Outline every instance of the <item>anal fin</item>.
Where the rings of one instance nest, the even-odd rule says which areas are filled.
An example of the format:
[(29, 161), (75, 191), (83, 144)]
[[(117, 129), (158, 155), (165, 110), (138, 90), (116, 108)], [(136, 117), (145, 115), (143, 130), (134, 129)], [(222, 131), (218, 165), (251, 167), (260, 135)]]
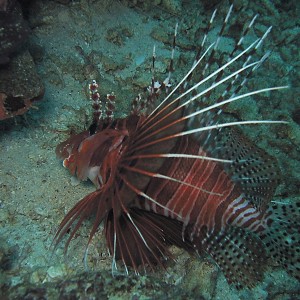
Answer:
[(257, 282), (262, 280), (266, 262), (266, 256), (263, 243), (261, 241), (256, 235), (242, 228), (234, 227), (227, 227), (225, 230), (210, 234), (208, 238), (196, 243), (196, 247), (207, 252), (215, 261), (223, 272), (228, 282), (235, 284), (237, 289), (254, 286)]

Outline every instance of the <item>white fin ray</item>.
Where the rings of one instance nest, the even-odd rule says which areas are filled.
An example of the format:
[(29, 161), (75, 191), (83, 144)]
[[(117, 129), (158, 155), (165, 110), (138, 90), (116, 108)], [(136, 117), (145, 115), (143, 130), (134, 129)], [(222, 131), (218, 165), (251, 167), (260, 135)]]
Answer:
[[(195, 69), (203, 59), (208, 52), (213, 47), (214, 43), (212, 43), (206, 50), (204, 53), (192, 67), (183, 78), (176, 86), (164, 99), (147, 117), (147, 118), (143, 124), (144, 126), (147, 122), (156, 111), (158, 111), (161, 106), (167, 101), (184, 82), (188, 77)], [(160, 114), (161, 110), (157, 113)]]
[[(261, 39), (256, 39), (254, 42), (243, 51), (215, 71), (210, 74), (186, 91), (176, 98), (165, 107), (158, 112), (155, 116), (156, 116), (162, 113), (165, 109), (167, 107), (173, 104), (178, 101), (185, 96), (216, 75), (225, 69), (237, 60), (246, 53), (257, 44), (260, 40)], [(198, 64), (203, 58), (208, 51), (213, 45), (212, 43), (210, 46), (205, 52), (195, 65), (191, 69), (178, 85), (173, 89), (170, 93), (153, 111), (148, 117), (146, 120), (147, 120), (163, 105), (178, 88), (184, 81), (194, 70)]]
[(212, 192), (196, 186), (192, 184), (186, 182), (175, 178), (174, 177), (163, 175), (165, 174), (151, 172), (140, 169), (133, 167), (131, 167), (124, 165), (121, 166), (131, 171), (141, 174), (151, 177), (163, 179), (172, 181), (192, 188), (209, 194), (218, 196), (222, 196), (223, 194), (218, 193), (214, 193)]
[[(148, 131), (155, 126), (156, 126), (165, 119), (173, 114), (182, 108), (186, 106), (192, 102), (196, 100), (203, 95), (204, 95), (210, 91), (215, 89), (216, 87), (225, 82), (233, 77), (249, 68), (254, 67), (261, 62), (259, 61), (258, 61), (245, 66), (229, 75), (221, 80), (215, 83), (203, 91), (194, 96), (193, 97), (177, 107), (173, 110), (161, 118), (156, 122), (143, 131), (143, 134)], [(185, 116), (169, 124), (164, 127), (157, 130), (146, 136), (147, 139), (148, 138), (165, 129), (175, 124), (183, 121), (187, 119), (188, 117), (189, 116)], [(177, 100), (181, 99), (182, 95), (186, 94), (184, 93), (171, 102), (170, 104), (165, 107), (167, 107), (173, 103)], [(211, 106), (210, 105), (207, 110), (211, 110)], [(138, 140), (141, 142), (144, 138), (142, 138)], [(218, 106), (223, 105), (217, 103)], [(164, 109), (160, 110), (163, 111)], [(194, 113), (197, 114), (197, 112)]]
[(247, 125), (268, 124), (287, 124), (290, 122), (284, 121), (262, 120), (250, 120), (246, 121), (243, 121), (229, 122), (207, 126), (202, 127), (194, 129), (188, 130), (173, 134), (170, 135), (150, 142), (141, 146), (137, 147), (136, 149), (140, 150), (155, 144), (175, 138), (202, 132), (228, 127), (232, 127), (242, 125)]
[(242, 125), (248, 125), (267, 124), (288, 124), (288, 122), (286, 121), (281, 121), (263, 120), (252, 120), (248, 121), (242, 121), (230, 122), (208, 126), (203, 127), (185, 131), (175, 134), (164, 139), (161, 139), (160, 141), (181, 136), (190, 135), (196, 133), (207, 131), (215, 129), (220, 129), (220, 128), (237, 126)]
[(113, 249), (113, 253), (111, 269), (112, 271), (112, 276), (114, 277), (118, 274), (118, 270), (116, 260), (116, 243), (117, 241), (116, 228), (114, 228), (114, 234)]
[[(143, 242), (147, 248), (153, 255), (155, 257), (156, 257), (155, 253), (153, 251), (149, 246), (147, 242), (144, 237), (140, 231), (138, 227), (133, 220), (130, 214), (129, 213), (128, 211), (127, 213), (126, 213), (129, 219), (136, 230), (141, 238)], [(166, 260), (167, 260), (167, 258), (162, 251), (158, 248), (159, 252), (161, 253), (163, 258)]]
[[(233, 163), (233, 160), (220, 159), (218, 158), (206, 156), (198, 155), (187, 154), (181, 153), (159, 153), (155, 154), (147, 154), (133, 155), (127, 158), (124, 158), (123, 161), (136, 159), (143, 158), (182, 158), (193, 159), (206, 160), (224, 163)], [(126, 167), (126, 165), (123, 166)]]
[[(256, 45), (261, 39), (257, 39), (243, 51), (219, 68), (194, 85), (189, 89), (181, 94), (161, 109), (154, 115), (153, 115), (171, 96), (179, 87), (194, 70), (196, 67), (204, 57), (208, 51), (213, 45), (212, 43), (210, 46), (201, 57), (197, 62), (180, 82), (166, 97), (149, 115), (146, 119), (141, 126), (141, 130), (144, 126), (145, 129), (140, 131), (144, 134), (150, 130), (154, 126), (158, 124), (163, 118), (158, 119), (155, 123), (150, 126), (146, 127), (148, 123), (156, 118), (164, 112), (169, 107), (200, 86), (221, 72), (228, 67), (246, 53)], [(246, 66), (233, 73), (236, 74), (227, 76), (227, 80), (246, 69), (250, 67), (260, 63), (259, 61)], [(209, 89), (211, 90), (220, 84), (215, 83), (218, 85), (214, 85)], [(224, 80), (222, 83), (226, 81)], [(175, 109), (173, 113), (176, 111)]]
[[(261, 93), (266, 92), (288, 88), (288, 86), (280, 86), (276, 87), (266, 88), (250, 92), (244, 94), (229, 98), (229, 99), (221, 101), (221, 102), (211, 105), (203, 109), (196, 111), (195, 112), (183, 117), (183, 119), (187, 119), (191, 118), (195, 116), (211, 110), (213, 109), (224, 105), (241, 99), (254, 95)], [(196, 97), (198, 97), (199, 94), (195, 96)]]
[(161, 204), (151, 197), (145, 193), (138, 189), (130, 183), (127, 179), (120, 175), (120, 177), (128, 187), (138, 195), (148, 200), (159, 207), (169, 212), (174, 215), (179, 219), (181, 219), (183, 218), (179, 215), (173, 212), (172, 210), (165, 206)]

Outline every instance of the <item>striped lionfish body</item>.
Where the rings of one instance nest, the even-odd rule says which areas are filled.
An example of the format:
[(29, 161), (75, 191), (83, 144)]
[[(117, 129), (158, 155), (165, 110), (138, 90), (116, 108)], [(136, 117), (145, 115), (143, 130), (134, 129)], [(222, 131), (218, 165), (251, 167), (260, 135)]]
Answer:
[[(273, 158), (255, 145), (234, 128), (239, 125), (266, 123), (285, 123), (278, 121), (246, 121), (219, 123), (222, 108), (230, 103), (255, 94), (278, 89), (283, 87), (268, 88), (239, 95), (238, 93), (253, 73), (267, 57), (268, 53), (254, 62), (254, 56), (271, 29), (251, 44), (244, 46), (244, 40), (256, 20), (256, 16), (251, 20), (226, 61), (213, 71), (209, 72), (231, 12), (231, 6), (216, 41), (206, 48), (207, 36), (216, 13), (211, 18), (191, 69), (170, 92), (170, 78), (173, 68), (173, 59), (177, 26), (174, 35), (173, 48), (168, 77), (160, 84), (153, 76), (148, 96), (144, 101), (140, 95), (133, 102), (132, 113), (126, 118), (113, 120), (114, 95), (108, 95), (106, 105), (106, 117), (104, 117), (96, 80), (89, 87), (94, 109), (94, 121), (88, 130), (73, 136), (59, 145), (56, 150), (58, 157), (64, 160), (64, 166), (81, 180), (91, 179), (97, 189), (77, 203), (65, 217), (58, 229), (55, 239), (56, 246), (72, 227), (66, 244), (66, 248), (85, 219), (92, 215), (96, 216), (89, 237), (88, 246), (102, 221), (109, 251), (113, 258), (113, 271), (117, 268), (116, 261), (122, 261), (126, 271), (129, 265), (137, 272), (144, 266), (164, 265), (164, 260), (172, 256), (167, 247), (173, 244), (190, 252), (210, 255), (222, 270), (229, 283), (233, 282), (238, 287), (251, 286), (262, 278), (268, 257), (281, 264), (290, 274), (299, 279), (299, 231), (296, 226), (299, 219), (299, 204), (274, 204), (271, 200), (279, 181), (279, 171)], [(216, 99), (213, 104), (205, 107), (203, 103), (210, 98)], [(166, 97), (154, 108), (155, 103), (165, 91)]]

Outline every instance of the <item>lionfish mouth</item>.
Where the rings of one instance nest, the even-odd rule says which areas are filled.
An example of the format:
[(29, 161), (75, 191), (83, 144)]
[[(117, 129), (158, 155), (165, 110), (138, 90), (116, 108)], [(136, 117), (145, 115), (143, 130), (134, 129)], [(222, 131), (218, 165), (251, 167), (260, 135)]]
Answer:
[[(220, 122), (222, 110), (229, 104), (258, 94), (283, 89), (287, 86), (270, 87), (240, 94), (248, 80), (270, 55), (269, 51), (254, 61), (271, 29), (267, 29), (263, 35), (247, 45), (245, 41), (256, 21), (257, 15), (250, 21), (224, 62), (215, 58), (233, 9), (231, 5), (216, 40), (207, 46), (210, 30), (216, 15), (214, 11), (189, 71), (173, 88), (171, 83), (178, 26), (175, 27), (168, 77), (162, 83), (155, 78), (155, 48), (153, 52), (152, 79), (146, 94), (140, 94), (132, 101), (132, 111), (128, 117), (114, 119), (115, 95), (110, 93), (105, 101), (101, 101), (96, 80), (89, 85), (90, 96), (94, 110), (93, 120), (89, 129), (73, 136), (56, 147), (56, 153), (70, 172), (81, 180), (89, 179), (96, 185), (96, 190), (82, 199), (70, 210), (61, 223), (54, 238), (55, 247), (69, 234), (65, 250), (84, 221), (94, 214), (95, 218), (89, 237), (87, 249), (100, 224), (104, 222), (104, 232), (112, 261), (113, 274), (117, 271), (117, 261), (121, 261), (127, 274), (129, 266), (137, 273), (143, 268), (153, 268), (157, 265), (165, 266), (166, 260), (172, 257), (168, 246), (175, 245), (193, 253), (210, 255), (223, 272), (229, 283), (233, 282), (237, 288), (253, 285), (262, 278), (268, 257), (284, 266), (289, 273), (299, 279), (299, 234), (295, 220), (299, 220), (299, 203), (274, 205), (271, 201), (280, 178), (279, 170), (274, 159), (241, 134), (236, 126), (264, 124), (285, 124), (285, 121), (255, 120)], [(208, 99), (213, 99), (215, 103), (205, 106)], [(277, 221), (284, 217), (285, 222)]]

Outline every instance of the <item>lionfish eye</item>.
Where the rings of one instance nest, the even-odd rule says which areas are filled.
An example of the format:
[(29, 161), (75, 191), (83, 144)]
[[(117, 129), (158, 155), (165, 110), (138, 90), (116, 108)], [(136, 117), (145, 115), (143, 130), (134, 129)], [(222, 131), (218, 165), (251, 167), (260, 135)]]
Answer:
[(89, 131), (90, 135), (92, 135), (96, 133), (97, 125), (96, 121), (95, 123), (94, 121), (89, 127)]

